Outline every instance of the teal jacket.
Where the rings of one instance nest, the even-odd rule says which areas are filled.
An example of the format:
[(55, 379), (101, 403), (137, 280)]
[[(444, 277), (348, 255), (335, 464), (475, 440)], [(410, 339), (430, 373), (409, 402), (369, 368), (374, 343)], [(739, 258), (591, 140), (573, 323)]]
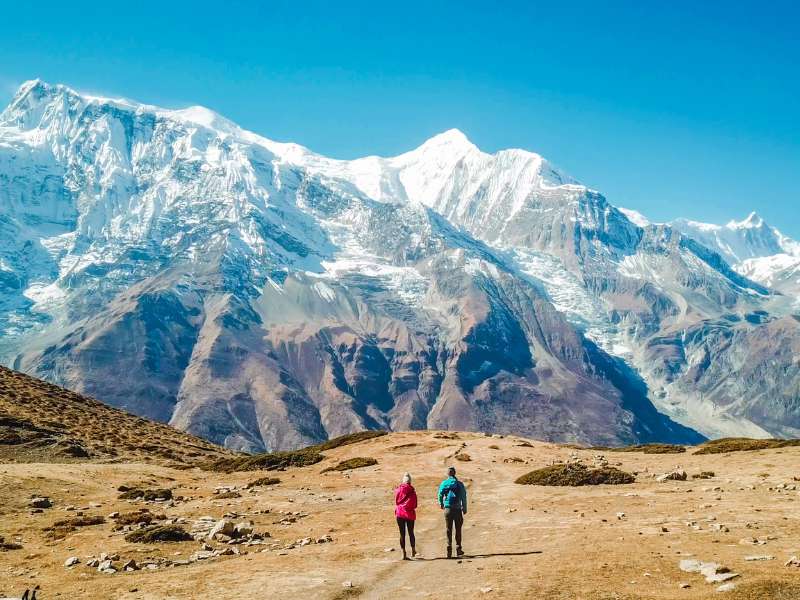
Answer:
[[(447, 508), (460, 508), (465, 515), (467, 512), (467, 493), (464, 484), (454, 477), (449, 477), (440, 484), (437, 496), (440, 507)], [(449, 492), (453, 487), (453, 491), (456, 497), (451, 499)]]

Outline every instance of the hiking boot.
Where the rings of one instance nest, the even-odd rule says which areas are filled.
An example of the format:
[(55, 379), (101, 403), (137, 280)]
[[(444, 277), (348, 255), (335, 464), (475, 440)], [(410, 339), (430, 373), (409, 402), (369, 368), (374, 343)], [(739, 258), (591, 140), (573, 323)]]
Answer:
[(447, 549), (447, 557), (448, 559), (452, 557), (452, 548), (448, 546)]
[(456, 555), (459, 556), (459, 557), (464, 555), (465, 554), (462, 548), (460, 547), (459, 546), (456, 550)]
[(417, 555), (416, 551), (414, 547), (412, 547), (411, 554), (412, 558), (417, 556)]

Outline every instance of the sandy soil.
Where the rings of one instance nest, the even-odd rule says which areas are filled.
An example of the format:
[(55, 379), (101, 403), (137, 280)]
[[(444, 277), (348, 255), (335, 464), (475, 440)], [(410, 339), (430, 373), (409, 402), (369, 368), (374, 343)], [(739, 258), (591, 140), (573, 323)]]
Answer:
[[(599, 452), (534, 442), (532, 447), (520, 447), (521, 438), (460, 434), (457, 440), (436, 439), (434, 432), (398, 433), (326, 452), (327, 460), (311, 467), (275, 473), (283, 481), (276, 486), (241, 491), (241, 499), (214, 499), (216, 485), (243, 485), (264, 473), (221, 474), (137, 464), (0, 464), (0, 536), (21, 542), (23, 549), (0, 552), (0, 597), (39, 584), (42, 598), (171, 598), (507, 598), (579, 599), (687, 598), (800, 598), (800, 568), (783, 566), (792, 555), (800, 555), (799, 491), (800, 448), (699, 456), (680, 454), (604, 453), (610, 464), (638, 474), (636, 484), (574, 488), (520, 486), (513, 480), (530, 469), (577, 457), (591, 466)], [(187, 558), (201, 546), (199, 541), (153, 545), (129, 544), (109, 523), (81, 528), (61, 540), (48, 539), (42, 530), (56, 520), (76, 513), (63, 510), (69, 504), (89, 515), (102, 515), (144, 506), (172, 517), (198, 518), (236, 512), (236, 521), (252, 520), (257, 531), (269, 531), (276, 546), (241, 547), (242, 554), (155, 570), (103, 574), (84, 565), (86, 556), (115, 552), (138, 561), (156, 554), (174, 560)], [(470, 509), (464, 527), (466, 558), (444, 560), (444, 522), (434, 496), (447, 464), (455, 463), (470, 492)], [(418, 560), (400, 561), (391, 493), (405, 470), (411, 471), (420, 500), (417, 526)], [(700, 575), (682, 572), (678, 566), (683, 557), (718, 562), (739, 574), (735, 591), (720, 593)], [(118, 499), (117, 486), (132, 483), (169, 487), (187, 499), (170, 507)], [(342, 473), (319, 474), (324, 467), (357, 456), (378, 458), (379, 465)], [(678, 467), (691, 474), (714, 470), (714, 479), (658, 482), (652, 476)], [(54, 507), (32, 515), (27, 503), (32, 495), (50, 495)], [(300, 538), (330, 535), (334, 542), (285, 548)], [(473, 460), (462, 463), (451, 458), (463, 447)], [(303, 513), (294, 523), (277, 524), (291, 512)], [(81, 564), (66, 569), (63, 562), (72, 555), (81, 558)], [(745, 556), (772, 555), (774, 560), (746, 561)], [(755, 538), (767, 543), (757, 545), (743, 542)], [(503, 462), (516, 457), (524, 462)]]

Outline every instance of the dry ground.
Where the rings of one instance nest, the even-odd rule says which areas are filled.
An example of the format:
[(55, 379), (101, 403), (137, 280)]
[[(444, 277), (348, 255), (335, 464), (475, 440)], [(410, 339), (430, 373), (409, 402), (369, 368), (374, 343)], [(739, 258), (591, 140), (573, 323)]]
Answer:
[[(598, 452), (534, 442), (532, 447), (519, 447), (520, 438), (459, 434), (457, 439), (439, 439), (434, 432), (397, 433), (325, 452), (326, 460), (313, 466), (270, 473), (281, 478), (279, 485), (240, 491), (242, 498), (214, 499), (216, 485), (243, 485), (264, 473), (212, 473), (143, 464), (0, 464), (0, 536), (20, 542), (24, 548), (0, 553), (0, 596), (39, 583), (43, 598), (321, 598), (540, 598), (545, 599), (800, 598), (800, 569), (783, 566), (788, 557), (800, 553), (799, 494), (792, 489), (776, 489), (800, 476), (800, 447), (698, 456), (691, 454), (604, 453), (611, 464), (639, 475), (632, 485), (559, 488), (516, 485), (513, 480), (528, 470), (577, 456), (591, 466)], [(82, 564), (68, 569), (62, 565), (67, 557), (119, 552), (125, 559), (159, 555), (175, 560), (187, 557), (200, 547), (199, 542), (146, 545), (129, 544), (108, 523), (82, 528), (57, 542), (46, 537), (42, 529), (71, 514), (63, 510), (69, 503), (94, 516), (146, 506), (173, 517), (221, 516), (236, 511), (239, 520), (253, 520), (258, 531), (269, 531), (280, 548), (242, 547), (246, 554), (156, 570), (106, 575)], [(456, 465), (471, 494), (464, 532), (467, 558), (445, 561), (443, 519), (435, 500), (435, 489), (452, 457), (462, 451), (472, 458)], [(405, 470), (411, 471), (420, 499), (417, 528), (419, 560), (400, 562), (397, 544), (391, 492)], [(678, 562), (685, 557), (718, 562), (741, 574), (734, 592), (719, 593), (700, 576), (679, 571)], [(117, 500), (117, 486), (131, 483), (170, 488), (187, 499), (171, 507)], [(679, 466), (691, 474), (714, 470), (714, 479), (657, 483), (652, 476)], [(379, 464), (347, 472), (320, 473), (324, 468), (353, 457), (375, 457)], [(26, 504), (33, 494), (51, 495), (55, 507), (33, 515)], [(298, 538), (332, 535), (334, 542), (283, 548)], [(290, 524), (278, 524), (290, 511), (309, 514)], [(774, 561), (746, 562), (750, 555), (773, 555)], [(744, 538), (766, 540), (762, 546), (742, 543)], [(515, 457), (525, 462), (503, 462)]]

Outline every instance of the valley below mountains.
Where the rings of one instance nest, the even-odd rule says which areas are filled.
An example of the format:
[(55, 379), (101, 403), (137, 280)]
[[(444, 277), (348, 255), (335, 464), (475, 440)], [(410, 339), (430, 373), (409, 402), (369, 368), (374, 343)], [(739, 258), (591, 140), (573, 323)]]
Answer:
[(532, 152), (517, 149), (485, 154), (457, 130), (449, 130), (400, 156), (334, 160), (297, 145), (263, 138), (200, 106), (173, 111), (119, 99), (100, 98), (37, 80), (25, 83), (0, 115), (0, 360), (8, 366), (235, 450), (254, 452), (296, 448), (359, 430), (456, 430), (518, 435), (547, 441), (612, 446), (649, 442), (692, 444), (717, 436), (798, 436), (800, 432), (800, 246), (756, 216), (721, 227), (691, 222), (651, 223), (637, 213), (618, 208)]

